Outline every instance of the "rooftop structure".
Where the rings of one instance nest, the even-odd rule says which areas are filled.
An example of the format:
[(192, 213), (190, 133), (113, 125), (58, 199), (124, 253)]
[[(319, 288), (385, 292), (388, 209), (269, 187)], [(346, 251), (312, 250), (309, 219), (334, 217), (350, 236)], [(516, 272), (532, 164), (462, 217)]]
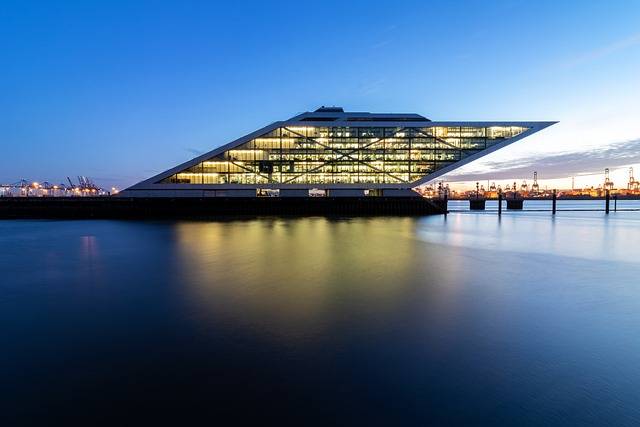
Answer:
[(341, 107), (323, 107), (313, 112), (305, 112), (284, 121), (276, 122), (137, 184), (120, 193), (124, 196), (208, 197), (225, 196), (254, 197), (264, 195), (289, 197), (328, 196), (400, 196), (417, 195), (412, 189), (470, 162), (524, 138), (556, 122), (434, 122), (419, 114), (389, 113), (345, 112)]

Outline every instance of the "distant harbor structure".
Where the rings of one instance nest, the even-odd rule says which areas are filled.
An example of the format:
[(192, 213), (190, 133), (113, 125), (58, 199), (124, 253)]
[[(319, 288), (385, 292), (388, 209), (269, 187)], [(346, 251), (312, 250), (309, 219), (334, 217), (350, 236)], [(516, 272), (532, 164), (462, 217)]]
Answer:
[[(596, 186), (589, 186), (582, 188), (575, 188), (575, 177), (571, 177), (571, 189), (542, 188), (538, 182), (538, 171), (533, 171), (533, 182), (530, 186), (525, 178), (519, 186), (515, 180), (512, 184), (508, 184), (503, 188), (494, 182), (486, 186), (477, 182), (475, 189), (460, 191), (449, 189), (449, 184), (438, 183), (437, 187), (446, 187), (450, 199), (475, 199), (479, 198), (490, 199), (497, 199), (500, 193), (507, 198), (550, 199), (555, 191), (557, 197), (564, 198), (604, 198), (608, 192), (612, 196), (627, 198), (635, 198), (640, 197), (640, 182), (635, 177), (633, 167), (628, 167), (628, 179), (626, 185), (616, 187), (610, 176), (610, 168), (605, 168), (602, 183)], [(420, 193), (427, 197), (436, 197), (439, 192), (434, 183), (420, 188)]]
[(67, 183), (53, 184), (46, 181), (42, 182), (30, 181), (24, 179), (12, 184), (4, 184), (0, 185), (0, 197), (86, 197), (107, 196), (117, 194), (117, 189), (113, 188), (109, 191), (97, 186), (90, 178), (83, 176), (77, 176), (78, 183), (74, 184), (71, 178), (67, 177)]

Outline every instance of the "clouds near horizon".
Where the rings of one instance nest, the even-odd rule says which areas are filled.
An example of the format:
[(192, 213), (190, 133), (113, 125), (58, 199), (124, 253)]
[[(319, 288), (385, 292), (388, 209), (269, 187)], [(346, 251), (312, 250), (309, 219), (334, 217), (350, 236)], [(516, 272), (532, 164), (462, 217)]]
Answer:
[(613, 169), (640, 163), (640, 137), (632, 140), (616, 142), (603, 147), (592, 147), (586, 150), (569, 151), (550, 154), (538, 153), (515, 159), (505, 159), (487, 160), (476, 166), (472, 164), (443, 176), (443, 179), (450, 181), (476, 181), (518, 179), (525, 177), (530, 177), (533, 171), (537, 171), (539, 176), (545, 179), (559, 179), (577, 175), (594, 175), (603, 173), (604, 168)]

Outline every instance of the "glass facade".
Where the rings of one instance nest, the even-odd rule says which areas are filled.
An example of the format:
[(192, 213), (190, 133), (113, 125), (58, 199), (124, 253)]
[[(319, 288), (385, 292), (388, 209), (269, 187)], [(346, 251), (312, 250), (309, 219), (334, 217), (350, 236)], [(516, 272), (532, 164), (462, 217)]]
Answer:
[(344, 127), (288, 126), (276, 129), (160, 181), (160, 183), (211, 184), (350, 184), (368, 183), (389, 184), (410, 183), (509, 138), (515, 137), (529, 128), (514, 126), (473, 127), (461, 126), (405, 127)]

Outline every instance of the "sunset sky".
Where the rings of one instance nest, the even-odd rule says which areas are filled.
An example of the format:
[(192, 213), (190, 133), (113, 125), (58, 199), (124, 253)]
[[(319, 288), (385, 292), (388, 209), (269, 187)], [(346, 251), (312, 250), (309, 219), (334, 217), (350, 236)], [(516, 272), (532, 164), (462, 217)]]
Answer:
[(548, 120), (560, 123), (444, 177), (449, 181), (523, 180), (537, 170), (543, 185), (569, 187), (573, 175), (577, 186), (600, 184), (604, 167), (612, 168), (614, 183), (624, 186), (630, 164), (640, 170), (640, 2), (565, 1), (441, 2), (261, 2), (29, 1), (5, 0), (0, 11), (0, 183), (11, 183), (21, 179), (60, 182), (67, 176), (87, 175), (103, 186), (123, 188), (270, 123), (322, 105), (339, 105), (350, 111), (415, 112), (435, 120)]

